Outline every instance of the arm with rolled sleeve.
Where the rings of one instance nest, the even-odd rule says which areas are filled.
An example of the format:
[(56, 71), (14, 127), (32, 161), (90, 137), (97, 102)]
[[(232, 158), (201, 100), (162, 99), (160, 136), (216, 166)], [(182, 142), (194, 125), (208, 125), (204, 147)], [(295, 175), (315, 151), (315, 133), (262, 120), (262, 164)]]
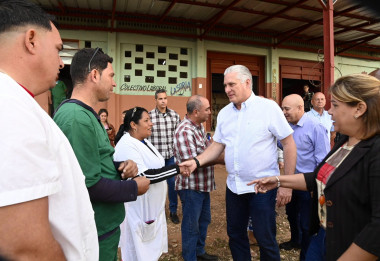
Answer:
[[(286, 120), (279, 106), (273, 102), (273, 116), (271, 119), (270, 130), (273, 135), (279, 140), (281, 144), (283, 149), (284, 161), (284, 175), (290, 175), (294, 174), (296, 165), (297, 155), (296, 145), (292, 135), (293, 131)], [(292, 189), (279, 187), (277, 195), (277, 205), (282, 206), (290, 202), (292, 193)]]
[(61, 128), (70, 142), (86, 179), (85, 178), (86, 185), (89, 191), (90, 199), (95, 202), (110, 202), (117, 203), (133, 201), (137, 199), (138, 190), (136, 181), (130, 180), (125, 181), (121, 180), (102, 176), (102, 170), (100, 153), (99, 152), (98, 139), (96, 131), (92, 124), (79, 120), (74, 119), (72, 124), (62, 126)]

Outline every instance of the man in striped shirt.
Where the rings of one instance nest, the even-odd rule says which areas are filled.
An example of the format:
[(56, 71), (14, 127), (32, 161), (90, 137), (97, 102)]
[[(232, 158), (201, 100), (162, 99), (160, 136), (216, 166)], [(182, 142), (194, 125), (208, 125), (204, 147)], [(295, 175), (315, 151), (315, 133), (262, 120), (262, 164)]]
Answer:
[[(208, 225), (211, 221), (210, 198), (210, 191), (215, 190), (214, 167), (209, 165), (205, 167), (196, 169), (189, 177), (178, 175), (176, 178), (175, 186), (179, 193), (181, 199), (183, 212), (183, 219), (181, 227), (182, 233), (182, 255), (185, 261), (204, 260), (218, 260), (217, 256), (206, 253), (204, 248)], [(209, 101), (204, 97), (197, 95), (190, 97), (187, 103), (187, 115), (177, 128), (174, 137), (174, 154), (175, 158), (178, 163), (191, 159), (202, 153), (211, 143), (207, 138), (202, 123), (208, 120), (211, 113)]]
[[(165, 160), (165, 166), (168, 166), (174, 164), (173, 149), (173, 138), (174, 132), (176, 128), (180, 122), (180, 118), (178, 114), (173, 110), (169, 109), (167, 106), (168, 101), (167, 98), (166, 90), (162, 89), (156, 91), (155, 95), (156, 107), (151, 111), (149, 113), (152, 123), (153, 123), (152, 134), (149, 138), (150, 141), (160, 153)], [(179, 219), (177, 215), (177, 208), (178, 202), (177, 193), (174, 188), (175, 177), (167, 179), (169, 204), (170, 216), (171, 221), (175, 224), (179, 224), (180, 223)]]

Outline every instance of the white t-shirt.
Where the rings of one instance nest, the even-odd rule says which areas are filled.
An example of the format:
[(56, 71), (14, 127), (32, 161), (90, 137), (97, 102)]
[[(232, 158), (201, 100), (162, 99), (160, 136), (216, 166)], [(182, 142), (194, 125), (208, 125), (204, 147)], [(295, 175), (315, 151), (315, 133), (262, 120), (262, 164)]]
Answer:
[(276, 141), (284, 139), (293, 133), (280, 108), (274, 101), (256, 96), (252, 93), (250, 97), (241, 105), (240, 111), (231, 103), (225, 106), (218, 114), (216, 130), (212, 140), (225, 145), (225, 163), (228, 174), (227, 181), (227, 185), (230, 190), (237, 194), (251, 193), (254, 192), (254, 186), (247, 186), (246, 184), (254, 179), (271, 176), (279, 175), (277, 147)]
[[(167, 226), (165, 214), (165, 207), (167, 188), (165, 180), (151, 185), (146, 193), (137, 197), (136, 201), (125, 203), (126, 217), (121, 226), (121, 235), (120, 244), (122, 256), (122, 260), (155, 261), (159, 259), (162, 253), (168, 252), (168, 247)], [(146, 171), (148, 169), (157, 169), (165, 166), (165, 160), (151, 142), (145, 139), (146, 145), (140, 141), (130, 136), (130, 133), (125, 133), (115, 147), (114, 160), (117, 161), (133, 160), (137, 164), (139, 173)]]
[(60, 245), (65, 255), (67, 260), (98, 260), (99, 252), (97, 234), (94, 218), (94, 214), (85, 183), (85, 178), (69, 142), (65, 136), (51, 118), (25, 90), (11, 78), (4, 73), (0, 73), (0, 111), (2, 119), (7, 125), (0, 128), (0, 183), (0, 207), (21, 203), (41, 198), (48, 197), (49, 207), (49, 221), (53, 235)]

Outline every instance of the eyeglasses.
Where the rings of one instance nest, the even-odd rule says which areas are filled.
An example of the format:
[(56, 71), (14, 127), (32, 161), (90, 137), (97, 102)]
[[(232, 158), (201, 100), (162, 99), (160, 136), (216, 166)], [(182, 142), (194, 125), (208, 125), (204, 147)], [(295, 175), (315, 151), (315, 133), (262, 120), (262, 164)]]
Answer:
[(136, 106), (133, 110), (132, 114), (131, 119), (133, 119), (135, 113), (137, 109), (137, 108)]
[(88, 66), (88, 70), (90, 74), (91, 71), (91, 63), (93, 59), (97, 53), (100, 49), (98, 46), (95, 50), (95, 51), (90, 60)]

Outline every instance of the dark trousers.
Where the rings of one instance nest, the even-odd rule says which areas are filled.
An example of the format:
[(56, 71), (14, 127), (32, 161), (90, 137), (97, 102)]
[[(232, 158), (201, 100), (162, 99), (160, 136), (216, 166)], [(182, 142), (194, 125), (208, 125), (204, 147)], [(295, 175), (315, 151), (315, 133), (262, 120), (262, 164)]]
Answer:
[(232, 192), (226, 187), (226, 204), (227, 226), (227, 231), (229, 238), (229, 246), (232, 254), (233, 260), (240, 261), (251, 261), (250, 247), (247, 232), (247, 227), (249, 216), (252, 218), (253, 232), (257, 240), (260, 247), (260, 260), (266, 260), (271, 261), (280, 260), (279, 248), (276, 239), (276, 217), (275, 208), (277, 189), (268, 192), (264, 194), (247, 193), (239, 195)]
[(301, 249), (300, 258), (301, 261), (305, 260), (305, 255), (310, 242), (309, 228), (310, 210), (310, 202), (311, 198), (310, 196), (310, 192), (305, 191), (293, 190), (291, 202), (286, 205), (286, 212), (290, 227), (291, 233), (291, 241), (301, 245)]
[[(169, 209), (171, 213), (177, 213), (178, 199), (177, 197), (178, 193), (175, 189), (175, 176), (168, 179), (167, 178), (168, 191), (169, 205)], [(173, 165), (174, 163), (174, 157), (172, 157), (168, 159), (165, 159), (165, 166)]]
[(306, 255), (306, 261), (325, 261), (326, 259), (326, 247), (325, 243), (326, 235), (326, 230), (321, 227), (318, 233), (317, 234), (312, 236), (311, 239)]

